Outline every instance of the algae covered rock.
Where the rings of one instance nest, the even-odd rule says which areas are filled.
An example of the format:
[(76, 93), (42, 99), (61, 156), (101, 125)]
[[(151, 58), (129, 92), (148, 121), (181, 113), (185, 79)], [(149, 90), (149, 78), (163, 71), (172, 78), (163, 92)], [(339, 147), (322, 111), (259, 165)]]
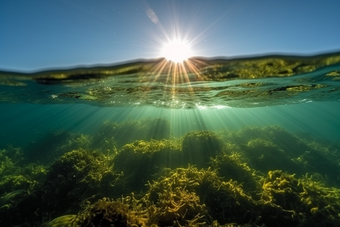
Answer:
[(148, 209), (152, 210), (150, 216), (150, 220), (155, 222), (159, 226), (204, 226), (205, 222), (207, 218), (207, 211), (205, 205), (200, 202), (200, 198), (196, 194), (195, 192), (190, 192), (186, 189), (177, 187), (179, 188), (170, 189), (160, 192), (158, 199), (155, 205), (153, 205)]
[(293, 174), (289, 174), (279, 170), (269, 171), (267, 176), (264, 181), (262, 199), (282, 208), (282, 211), (289, 213), (290, 219), (297, 221), (296, 226), (336, 226), (340, 225), (340, 190), (335, 188), (327, 188), (322, 183), (315, 181), (310, 177), (296, 178)]
[(259, 139), (266, 143), (274, 146), (278, 149), (282, 151), (288, 156), (297, 156), (302, 154), (308, 147), (305, 142), (293, 134), (289, 132), (280, 126), (274, 125), (275, 126), (257, 127), (247, 127), (240, 130), (236, 132), (230, 133), (226, 135), (225, 140), (230, 141), (234, 144), (238, 146), (242, 147), (247, 144), (251, 141), (255, 141)]
[(86, 208), (86, 210), (81, 213), (81, 217), (80, 226), (83, 227), (113, 227), (111, 226), (120, 227), (132, 227), (145, 226), (142, 220), (137, 218), (135, 214), (131, 211), (127, 205), (120, 202), (111, 200), (106, 198), (103, 198)]
[[(178, 168), (170, 172), (162, 178), (150, 184), (149, 196), (149, 200), (153, 202), (157, 208), (157, 205), (161, 207), (167, 204), (164, 198), (172, 198), (167, 194), (169, 194), (175, 197), (175, 205), (177, 200), (181, 202), (180, 204), (188, 200), (196, 205), (190, 204), (192, 209), (195, 208), (196, 219), (191, 219), (198, 223), (211, 224), (213, 219), (217, 220), (221, 224), (231, 223), (235, 222), (240, 223), (246, 223), (253, 219), (256, 219), (256, 205), (254, 200), (244, 192), (241, 186), (234, 181), (224, 181), (218, 176), (216, 172), (209, 169), (203, 169), (199, 170), (194, 167), (190, 166), (187, 168)], [(172, 209), (172, 207), (167, 209)]]
[(260, 186), (257, 178), (258, 178), (257, 174), (255, 170), (250, 168), (241, 158), (240, 154), (236, 153), (230, 155), (225, 154), (219, 155), (216, 158), (212, 159), (212, 166), (217, 172), (219, 176), (223, 177), (223, 179), (227, 181), (230, 180), (236, 181), (241, 184), (242, 184), (244, 189), (252, 194), (256, 196), (259, 190)]
[(191, 178), (187, 175), (191, 171), (197, 172), (196, 168), (189, 167), (189, 169), (178, 168), (175, 170), (168, 173), (167, 177), (162, 178), (149, 184), (149, 190), (146, 195), (148, 201), (152, 204), (149, 210), (151, 223), (155, 223), (159, 226), (203, 226), (209, 221), (209, 217), (206, 206), (202, 202), (195, 189), (198, 184), (199, 178), (196, 174), (197, 179)]
[(306, 173), (306, 171), (301, 164), (296, 162), (296, 159), (306, 151), (312, 149), (303, 140), (279, 126), (268, 126), (266, 127), (247, 127), (235, 132), (225, 134), (223, 138), (227, 141), (228, 147), (224, 149), (231, 154), (236, 151), (241, 155), (243, 159), (246, 159), (247, 164), (252, 168), (263, 172), (264, 174), (271, 170), (280, 169), (285, 171), (292, 172), (302, 175)]
[(243, 147), (245, 154), (248, 159), (249, 165), (253, 168), (265, 172), (272, 170), (276, 168), (288, 171), (297, 172), (298, 170), (301, 174), (301, 169), (288, 155), (288, 154), (274, 143), (270, 141), (261, 139), (257, 137), (256, 139), (250, 140), (247, 145)]
[(46, 177), (46, 181), (42, 185), (40, 189), (41, 199), (43, 202), (42, 206), (47, 210), (57, 210), (61, 211), (63, 210), (77, 207), (82, 200), (95, 194), (101, 193), (101, 188), (102, 184), (107, 185), (106, 179), (112, 180), (114, 176), (112, 169), (112, 159), (100, 152), (96, 151), (88, 151), (81, 149), (68, 152), (62, 156), (52, 164)]
[(182, 151), (183, 161), (185, 165), (189, 164), (193, 164), (199, 167), (207, 167), (210, 160), (210, 157), (214, 157), (222, 151), (223, 145), (222, 141), (214, 132), (210, 131), (194, 131), (186, 134), (183, 138), (182, 147)]
[(28, 192), (32, 191), (43, 181), (45, 177), (47, 172), (46, 167), (40, 164), (36, 163), (25, 163), (23, 160), (23, 153), (24, 153), (22, 149), (10, 146), (5, 149), (0, 150), (0, 195), (12, 192), (18, 190), (27, 190)]
[[(158, 120), (149, 126), (140, 121), (107, 124), (108, 128), (95, 135), (86, 135), (70, 134), (71, 138), (62, 139), (56, 148), (52, 147), (51, 151), (61, 152), (50, 166), (43, 166), (37, 163), (27, 163), (28, 159), (24, 160), (23, 150), (14, 148), (0, 150), (0, 208), (0, 226), (40, 226), (43, 222), (45, 227), (62, 226), (208, 226), (295, 226), (299, 227), (320, 226), (340, 226), (340, 188), (329, 187), (337, 184), (339, 174), (338, 165), (340, 158), (338, 152), (340, 145), (310, 139), (305, 136), (301, 138), (277, 126), (265, 127), (251, 127), (234, 132), (226, 132), (222, 135), (209, 131), (192, 131), (180, 138), (164, 139), (166, 127), (164, 133), (155, 129), (166, 123)], [(152, 128), (161, 134), (158, 138), (147, 132)], [(131, 133), (131, 137), (125, 138), (122, 133)], [(132, 138), (141, 138), (129, 142)], [(86, 147), (99, 149), (83, 149)], [(282, 142), (287, 140), (289, 144)]]
[(60, 216), (42, 225), (42, 227), (62, 227), (66, 226), (73, 227), (131, 227), (139, 227), (146, 226), (145, 223), (148, 220), (142, 216), (139, 216), (128, 204), (117, 201), (105, 197), (98, 200), (92, 204), (89, 201), (77, 215), (69, 214)]
[(151, 141), (138, 140), (128, 144), (124, 145), (119, 153), (115, 156), (114, 161), (114, 169), (118, 171), (118, 172), (122, 172), (125, 178), (124, 187), (125, 190), (136, 191), (140, 191), (147, 183), (147, 182), (152, 180), (154, 175), (159, 172), (162, 168), (167, 167), (174, 165), (178, 165), (180, 158), (180, 153), (179, 146), (177, 142), (163, 139), (164, 140), (149, 140)]
[(299, 166), (310, 173), (316, 174), (316, 173), (322, 176), (324, 181), (328, 183), (326, 185), (340, 187), (340, 170), (339, 166), (340, 160), (338, 153), (340, 149), (337, 145), (331, 145), (327, 143), (323, 142), (318, 143), (310, 141), (306, 141), (309, 147), (303, 154), (293, 160), (299, 165)]
[(233, 223), (243, 224), (248, 223), (252, 220), (256, 220), (257, 216), (256, 202), (252, 198), (247, 192), (243, 190), (242, 185), (237, 182), (232, 180), (226, 181), (221, 180), (215, 172), (211, 172), (207, 171), (203, 176), (201, 180), (200, 184), (197, 188), (197, 192), (200, 197), (202, 201), (208, 208), (208, 212), (213, 219), (217, 220), (220, 224)]
[(45, 179), (47, 172), (46, 167), (39, 165), (35, 163), (31, 163), (30, 165), (24, 166), (15, 165), (15, 168), (12, 169), (10, 174), (1, 177), (0, 184), (0, 226), (13, 226), (16, 224), (20, 224), (23, 220), (32, 218), (36, 220), (37, 216), (31, 216), (37, 207), (39, 203), (39, 197), (37, 198), (35, 193), (39, 188)]
[(304, 191), (303, 186), (294, 176), (284, 172), (281, 170), (277, 170), (273, 171), (269, 171), (267, 177), (264, 182), (263, 186), (263, 190), (262, 197), (265, 200), (275, 204), (280, 205), (284, 209), (290, 210), (294, 210), (301, 203), (300, 194)]

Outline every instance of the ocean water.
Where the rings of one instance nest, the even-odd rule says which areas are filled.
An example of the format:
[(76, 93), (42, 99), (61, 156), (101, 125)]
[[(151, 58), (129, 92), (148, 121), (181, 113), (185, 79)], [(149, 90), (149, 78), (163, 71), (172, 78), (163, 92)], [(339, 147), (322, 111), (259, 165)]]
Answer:
[(175, 65), (162, 59), (152, 60), (141, 60), (113, 65), (50, 70), (26, 73), (0, 71), (0, 226), (282, 226), (340, 226), (340, 53), (312, 56), (267, 56), (232, 59), (215, 59), (193, 58), (182, 64)]

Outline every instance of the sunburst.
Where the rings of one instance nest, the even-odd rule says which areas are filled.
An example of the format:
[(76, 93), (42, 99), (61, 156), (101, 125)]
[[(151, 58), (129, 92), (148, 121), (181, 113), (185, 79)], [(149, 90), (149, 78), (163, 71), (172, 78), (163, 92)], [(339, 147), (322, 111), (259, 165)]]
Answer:
[(160, 55), (169, 61), (171, 61), (175, 63), (180, 63), (186, 60), (191, 57), (192, 57), (193, 53), (190, 43), (186, 40), (174, 39), (164, 44)]

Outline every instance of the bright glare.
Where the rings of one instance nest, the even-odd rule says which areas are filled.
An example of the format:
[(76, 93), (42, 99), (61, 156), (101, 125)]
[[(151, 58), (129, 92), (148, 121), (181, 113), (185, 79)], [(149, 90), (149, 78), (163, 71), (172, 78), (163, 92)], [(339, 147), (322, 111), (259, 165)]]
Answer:
[(179, 63), (184, 61), (191, 57), (192, 57), (192, 51), (189, 43), (185, 41), (177, 40), (172, 40), (164, 45), (162, 51), (162, 57), (165, 57), (166, 59), (176, 63)]

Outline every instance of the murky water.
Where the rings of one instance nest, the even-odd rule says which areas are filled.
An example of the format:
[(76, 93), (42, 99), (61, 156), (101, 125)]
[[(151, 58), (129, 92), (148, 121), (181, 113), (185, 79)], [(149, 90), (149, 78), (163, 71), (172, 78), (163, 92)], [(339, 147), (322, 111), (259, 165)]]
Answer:
[(340, 222), (340, 142), (340, 100), (340, 54), (333, 54), (305, 57), (289, 56), (269, 56), (240, 59), (193, 59), (182, 65), (174, 65), (161, 59), (152, 61), (132, 62), (111, 66), (44, 71), (32, 73), (0, 72), (1, 129), (0, 134), (0, 226), (243, 226), (338, 226)]

